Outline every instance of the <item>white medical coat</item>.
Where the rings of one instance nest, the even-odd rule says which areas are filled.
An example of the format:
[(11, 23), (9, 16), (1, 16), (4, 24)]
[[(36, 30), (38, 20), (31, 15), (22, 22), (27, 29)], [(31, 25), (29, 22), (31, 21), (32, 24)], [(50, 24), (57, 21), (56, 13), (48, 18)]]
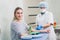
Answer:
[[(36, 20), (37, 25), (44, 25), (48, 23), (54, 23), (53, 14), (50, 12), (46, 11), (45, 14), (41, 15), (41, 13), (37, 15)], [(53, 25), (50, 26), (43, 30), (51, 29), (50, 30), (49, 34), (48, 37), (49, 35), (48, 40), (56, 40), (56, 36), (54, 30)]]

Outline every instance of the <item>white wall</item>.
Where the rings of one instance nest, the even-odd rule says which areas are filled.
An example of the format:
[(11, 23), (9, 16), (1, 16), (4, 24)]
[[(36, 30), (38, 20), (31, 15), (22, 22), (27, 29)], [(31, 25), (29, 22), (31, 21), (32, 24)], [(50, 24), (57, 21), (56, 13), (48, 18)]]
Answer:
[(10, 24), (12, 20), (13, 16), (13, 12), (16, 7), (19, 6), (23, 8), (23, 0), (0, 0), (0, 22), (1, 20), (0, 24), (3, 25), (1, 27), (2, 33), (1, 31), (2, 39), (0, 40), (10, 40)]
[[(35, 22), (35, 17), (31, 17), (27, 16), (29, 15), (32, 14), (30, 15), (34, 14), (38, 14), (39, 12), (39, 8), (27, 8), (30, 6), (38, 6), (38, 5), (41, 0), (24, 0), (24, 8), (25, 20), (28, 22), (26, 23), (30, 23)], [(32, 21), (31, 22), (31, 20), (32, 20)]]

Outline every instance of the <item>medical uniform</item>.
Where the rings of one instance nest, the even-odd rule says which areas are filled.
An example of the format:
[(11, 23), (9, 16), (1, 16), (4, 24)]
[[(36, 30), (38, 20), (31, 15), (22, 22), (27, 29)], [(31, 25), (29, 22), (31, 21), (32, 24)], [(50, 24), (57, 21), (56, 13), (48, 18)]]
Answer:
[(23, 21), (22, 21), (19, 23), (15, 21), (14, 20), (11, 24), (11, 40), (20, 40), (20, 36), (21, 38), (20, 34), (24, 33), (28, 33), (28, 30), (27, 32), (28, 28), (27, 24)]
[[(44, 25), (48, 23), (53, 23), (54, 22), (53, 18), (53, 14), (51, 12), (45, 11), (46, 12), (42, 15), (41, 13), (37, 15), (36, 20), (37, 25)], [(53, 25), (52, 25), (48, 27), (43, 30), (47, 30), (47, 29), (51, 31), (48, 33), (48, 40), (56, 40), (56, 36), (54, 30)]]

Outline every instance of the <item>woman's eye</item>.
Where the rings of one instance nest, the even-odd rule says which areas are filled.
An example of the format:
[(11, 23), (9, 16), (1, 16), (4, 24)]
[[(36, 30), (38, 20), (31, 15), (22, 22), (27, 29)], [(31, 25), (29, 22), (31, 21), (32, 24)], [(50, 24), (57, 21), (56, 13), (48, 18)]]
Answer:
[(17, 14), (22, 14), (22, 11), (21, 13), (17, 12)]
[(17, 14), (20, 14), (18, 11)]
[(22, 11), (21, 14), (23, 14)]

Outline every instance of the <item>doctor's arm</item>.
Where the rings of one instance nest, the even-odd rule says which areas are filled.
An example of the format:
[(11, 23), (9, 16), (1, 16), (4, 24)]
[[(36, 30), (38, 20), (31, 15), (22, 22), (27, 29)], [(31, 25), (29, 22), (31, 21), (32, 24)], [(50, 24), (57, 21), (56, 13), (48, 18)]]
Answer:
[(44, 24), (43, 27), (45, 28), (49, 27), (54, 24), (54, 20), (53, 15), (54, 14), (50, 13), (47, 18), (48, 18), (47, 23), (48, 24)]
[(43, 28), (46, 28), (52, 26), (50, 25), (54, 25), (52, 23), (48, 23), (44, 25), (43, 24)]

